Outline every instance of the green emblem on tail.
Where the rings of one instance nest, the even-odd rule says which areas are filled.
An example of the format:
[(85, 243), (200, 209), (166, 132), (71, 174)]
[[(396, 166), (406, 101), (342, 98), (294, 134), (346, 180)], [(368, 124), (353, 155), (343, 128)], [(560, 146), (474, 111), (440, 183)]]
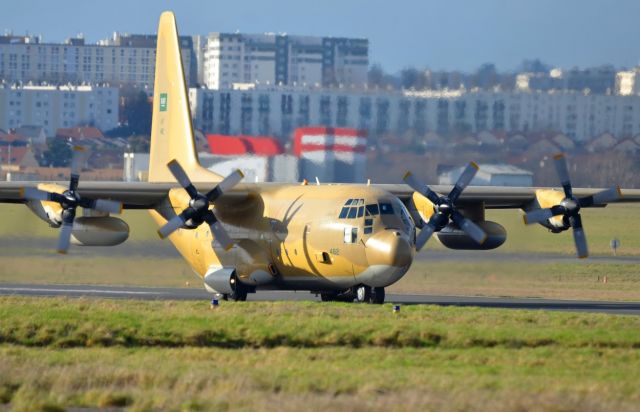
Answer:
[(160, 96), (160, 102), (159, 107), (160, 105), (160, 111), (163, 112), (167, 110), (167, 106), (168, 100), (167, 93), (161, 93)]

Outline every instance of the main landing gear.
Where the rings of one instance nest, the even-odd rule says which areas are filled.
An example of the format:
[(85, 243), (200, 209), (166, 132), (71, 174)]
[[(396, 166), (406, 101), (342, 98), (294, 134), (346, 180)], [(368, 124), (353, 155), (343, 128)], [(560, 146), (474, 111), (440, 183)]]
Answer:
[(320, 293), (321, 300), (324, 302), (330, 301), (349, 302), (355, 301), (360, 303), (383, 304), (385, 299), (385, 289), (382, 287), (372, 287), (364, 285), (361, 285), (341, 292), (330, 292)]
[(362, 303), (383, 304), (385, 299), (385, 289), (382, 287), (372, 287), (364, 285), (360, 285), (360, 286), (356, 288), (356, 301)]

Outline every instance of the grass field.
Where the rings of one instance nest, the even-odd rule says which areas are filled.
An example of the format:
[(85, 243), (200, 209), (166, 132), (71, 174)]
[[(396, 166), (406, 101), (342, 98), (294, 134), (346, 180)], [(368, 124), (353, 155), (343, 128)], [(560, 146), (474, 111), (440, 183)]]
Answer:
[(399, 314), (393, 314), (390, 306), (307, 303), (271, 303), (227, 304), (213, 310), (200, 303), (107, 301), (54, 299), (0, 298), (0, 401), (11, 404), (14, 410), (51, 410), (75, 406), (92, 407), (125, 406), (133, 410), (302, 410), (324, 410), (328, 408), (367, 410), (635, 410), (640, 400), (640, 331), (640, 317), (419, 306), (404, 306)]

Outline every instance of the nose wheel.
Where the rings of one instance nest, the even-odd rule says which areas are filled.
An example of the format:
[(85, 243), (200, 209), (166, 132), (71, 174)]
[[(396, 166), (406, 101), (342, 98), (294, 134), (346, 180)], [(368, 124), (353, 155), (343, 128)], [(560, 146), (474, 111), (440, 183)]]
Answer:
[(240, 282), (238, 280), (236, 275), (233, 275), (230, 281), (232, 288), (232, 292), (229, 294), (223, 294), (222, 297), (225, 301), (229, 300), (238, 302), (239, 301), (246, 301), (247, 299), (248, 290), (246, 286)]

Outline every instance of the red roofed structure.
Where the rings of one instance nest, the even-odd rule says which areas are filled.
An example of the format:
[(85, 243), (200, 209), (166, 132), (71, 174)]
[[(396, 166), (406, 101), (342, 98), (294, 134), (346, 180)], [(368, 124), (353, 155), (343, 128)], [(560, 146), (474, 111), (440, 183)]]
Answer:
[(70, 138), (80, 140), (100, 139), (104, 137), (103, 133), (98, 129), (94, 127), (82, 126), (83, 127), (65, 128), (60, 128), (56, 130), (56, 137), (61, 138)]
[(275, 156), (283, 153), (284, 151), (280, 143), (275, 138), (264, 136), (253, 137), (240, 135), (236, 136), (213, 134), (208, 134), (207, 138), (211, 153), (215, 155), (226, 156), (243, 156), (247, 155), (268, 156)]

